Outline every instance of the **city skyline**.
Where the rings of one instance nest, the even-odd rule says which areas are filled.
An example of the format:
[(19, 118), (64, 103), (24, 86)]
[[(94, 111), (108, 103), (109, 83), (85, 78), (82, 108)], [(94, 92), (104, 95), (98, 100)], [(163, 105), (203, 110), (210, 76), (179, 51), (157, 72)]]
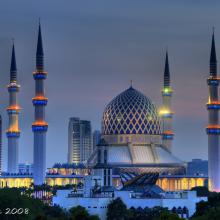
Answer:
[[(5, 109), (7, 105), (8, 93), (4, 90), (9, 77), (11, 38), (15, 37), (16, 54), (18, 70), (18, 78), (21, 88), (19, 99), (22, 110), (20, 116), (21, 132), (19, 155), (19, 162), (32, 161), (33, 149), (33, 135), (31, 129), (31, 124), (34, 118), (34, 109), (31, 102), (34, 91), (34, 85), (32, 77), (35, 55), (38, 17), (41, 16), (42, 23), (44, 46), (46, 61), (46, 70), (50, 73), (46, 85), (46, 94), (49, 99), (46, 116), (49, 123), (47, 142), (47, 168), (55, 162), (66, 162), (66, 158), (68, 146), (68, 118), (74, 116), (91, 121), (93, 130), (100, 129), (102, 113), (106, 105), (118, 94), (130, 86), (129, 80), (133, 80), (133, 86), (149, 97), (159, 107), (162, 103), (161, 94), (166, 47), (168, 46), (171, 78), (171, 84), (174, 90), (172, 107), (175, 112), (174, 121), (174, 127), (175, 137), (173, 145), (174, 154), (179, 155), (185, 160), (189, 160), (193, 158), (207, 158), (208, 144), (205, 129), (208, 123), (206, 107), (207, 97), (207, 86), (205, 80), (209, 72), (209, 60), (212, 26), (216, 26), (216, 38), (217, 60), (220, 49), (220, 43), (218, 39), (220, 32), (214, 18), (215, 13), (204, 15), (198, 20), (200, 13), (193, 15), (192, 11), (197, 5), (189, 2), (192, 8), (189, 13), (190, 23), (188, 27), (181, 27), (181, 23), (185, 17), (180, 13), (178, 21), (180, 26), (171, 27), (175, 23), (164, 8), (164, 22), (161, 17), (157, 20), (153, 14), (156, 10), (156, 6), (152, 3), (149, 8), (145, 5), (146, 11), (140, 9), (141, 4), (132, 5), (128, 0), (127, 8), (120, 8), (119, 12), (113, 7), (118, 4), (114, 1), (106, 7), (99, 3), (96, 8), (91, 4), (85, 5), (76, 3), (78, 11), (67, 10), (66, 14), (71, 18), (63, 17), (65, 7), (60, 10), (58, 16), (47, 7), (43, 11), (32, 13), (31, 18), (28, 22), (23, 14), (19, 11), (20, 7), (16, 5), (16, 13), (12, 18), (4, 12), (4, 19), (0, 23), (3, 28), (0, 37), (0, 70), (2, 76), (0, 80), (1, 104), (0, 108), (3, 120), (3, 132), (6, 128), (8, 123)], [(4, 153), (3, 159), (5, 168), (7, 145), (5, 133), (3, 136), (3, 145)], [(180, 8), (179, 4), (172, 4), (173, 8)], [(150, 24), (148, 18), (156, 19)], [(203, 10), (208, 9), (203, 1)], [(164, 28), (168, 27), (169, 31), (164, 32)], [(33, 12), (34, 5), (29, 10)], [(50, 18), (46, 15), (49, 10)], [(54, 155), (49, 154), (53, 149)], [(4, 20), (7, 26), (2, 25)], [(131, 12), (131, 6), (135, 7)], [(58, 87), (57, 81), (61, 82)], [(199, 21), (203, 25), (198, 25)], [(29, 7), (25, 6), (24, 10)], [(207, 22), (203, 22), (206, 18)]]

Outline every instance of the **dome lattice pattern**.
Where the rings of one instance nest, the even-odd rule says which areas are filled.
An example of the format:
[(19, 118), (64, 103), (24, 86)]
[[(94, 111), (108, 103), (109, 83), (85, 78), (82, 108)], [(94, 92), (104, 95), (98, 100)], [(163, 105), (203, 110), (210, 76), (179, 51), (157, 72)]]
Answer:
[(138, 91), (131, 87), (126, 90), (113, 99), (107, 106), (103, 114), (102, 127), (102, 132), (104, 135), (123, 134), (147, 134), (152, 135), (161, 134), (160, 129), (160, 119), (158, 115), (157, 110), (154, 104), (152, 104), (151, 100), (144, 95)]

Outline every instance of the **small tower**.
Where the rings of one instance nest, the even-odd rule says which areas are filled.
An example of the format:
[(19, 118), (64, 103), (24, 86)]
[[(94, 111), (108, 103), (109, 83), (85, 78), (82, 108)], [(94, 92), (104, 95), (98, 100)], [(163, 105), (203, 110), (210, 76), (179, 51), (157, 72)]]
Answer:
[(164, 75), (164, 83), (162, 91), (162, 99), (163, 103), (162, 107), (160, 111), (160, 114), (162, 118), (162, 143), (166, 149), (170, 152), (172, 151), (172, 143), (174, 134), (172, 128), (173, 112), (171, 111), (171, 107), (172, 89), (170, 85), (170, 76), (169, 67), (168, 52), (166, 52), (165, 64)]
[(216, 191), (220, 192), (220, 141), (219, 137), (220, 137), (219, 115), (220, 103), (218, 99), (218, 87), (220, 79), (217, 75), (217, 63), (215, 47), (215, 42), (214, 33), (213, 31), (211, 48), (210, 63), (210, 74), (207, 80), (207, 82), (209, 89), (209, 94), (208, 103), (206, 104), (208, 112), (209, 118), (209, 123), (206, 129), (206, 130), (208, 137), (208, 162), (209, 166), (208, 170), (209, 174), (209, 190), (212, 191)]
[(48, 128), (48, 124), (45, 121), (45, 107), (47, 104), (48, 99), (45, 97), (44, 86), (44, 81), (46, 78), (47, 74), (48, 73), (44, 71), (44, 64), (43, 60), (44, 58), (42, 40), (41, 31), (41, 27), (39, 23), (38, 40), (37, 44), (36, 61), (36, 71), (32, 73), (35, 81), (35, 96), (32, 100), (33, 104), (35, 108), (35, 121), (32, 125), (32, 129), (34, 133), (34, 157), (33, 155), (34, 161), (33, 165), (34, 179), (34, 183), (35, 185), (39, 185), (43, 184), (45, 180), (46, 166), (46, 133)]
[(10, 82), (8, 86), (7, 86), (9, 94), (9, 106), (7, 107), (7, 111), (9, 118), (9, 126), (6, 132), (6, 133), (8, 140), (8, 172), (11, 173), (17, 173), (18, 171), (18, 141), (20, 136), (20, 132), (18, 120), (18, 117), (20, 110), (17, 99), (17, 94), (19, 91), (20, 85), (17, 84), (17, 71), (15, 53), (14, 43), (13, 42), (12, 53), (11, 61), (10, 76)]

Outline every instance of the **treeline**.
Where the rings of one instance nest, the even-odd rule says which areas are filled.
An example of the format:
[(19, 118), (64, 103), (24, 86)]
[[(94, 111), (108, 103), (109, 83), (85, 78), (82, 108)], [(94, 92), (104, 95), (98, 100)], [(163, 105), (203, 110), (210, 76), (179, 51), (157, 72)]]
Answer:
[[(67, 211), (58, 206), (50, 206), (38, 199), (30, 197), (27, 188), (27, 193), (24, 193), (24, 188), (23, 190), (15, 188), (5, 188), (0, 190), (0, 219), (3, 220), (99, 220), (99, 217), (95, 215), (90, 215), (85, 208), (80, 206), (74, 207)], [(176, 214), (165, 208), (160, 207), (148, 208), (127, 208), (126, 206), (120, 198), (117, 198), (108, 204), (107, 211), (107, 220), (180, 220), (181, 218)], [(199, 196), (208, 196), (208, 201), (202, 201), (196, 204), (196, 211), (194, 215), (189, 220), (220, 220), (220, 193), (216, 193), (210, 192), (204, 187), (197, 187), (192, 190), (196, 190)]]

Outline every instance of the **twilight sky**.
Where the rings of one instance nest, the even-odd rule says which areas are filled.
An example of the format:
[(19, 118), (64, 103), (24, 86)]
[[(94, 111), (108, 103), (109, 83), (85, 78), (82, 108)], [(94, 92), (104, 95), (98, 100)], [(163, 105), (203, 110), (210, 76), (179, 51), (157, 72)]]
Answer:
[(32, 161), (33, 147), (33, 135), (31, 129), (34, 113), (31, 99), (34, 95), (34, 81), (32, 76), (35, 66), (35, 59), (37, 36), (38, 18), (41, 18), (43, 41), (45, 57), (45, 64), (48, 75), (46, 82), (46, 93), (49, 100), (46, 110), (46, 115), (49, 126), (47, 138), (47, 167), (51, 166), (56, 162), (67, 162), (67, 128), (69, 116), (77, 116), (83, 119), (91, 120), (93, 129), (100, 129), (102, 113), (106, 104), (119, 93), (128, 88), (130, 80), (133, 80), (133, 87), (144, 93), (159, 106), (161, 102), (161, 91), (166, 46), (169, 51), (171, 78), (174, 91), (173, 100), (175, 138), (173, 149), (174, 154), (180, 158), (187, 161), (193, 158), (207, 158), (207, 137), (205, 131), (205, 127), (207, 123), (207, 113), (205, 105), (208, 94), (206, 79), (208, 75), (212, 26), (215, 26), (217, 57), (220, 52), (220, 30), (219, 26), (220, 16), (220, 1), (195, 0), (191, 1), (161, 0), (113, 0), (109, 1), (105, 0), (41, 0), (35, 1), (31, 0), (7, 1), (0, 0), (0, 94), (0, 112), (3, 118), (3, 145), (4, 151), (3, 160), (5, 169), (7, 160), (7, 144), (5, 132), (8, 124), (8, 119), (5, 108), (8, 104), (8, 95), (6, 86), (9, 81), (9, 73), (11, 54), (11, 38), (15, 38), (15, 44), (18, 72), (18, 78), (21, 88), (19, 95), (19, 102), (22, 108), (20, 119), (21, 136), (19, 150), (19, 162)]

